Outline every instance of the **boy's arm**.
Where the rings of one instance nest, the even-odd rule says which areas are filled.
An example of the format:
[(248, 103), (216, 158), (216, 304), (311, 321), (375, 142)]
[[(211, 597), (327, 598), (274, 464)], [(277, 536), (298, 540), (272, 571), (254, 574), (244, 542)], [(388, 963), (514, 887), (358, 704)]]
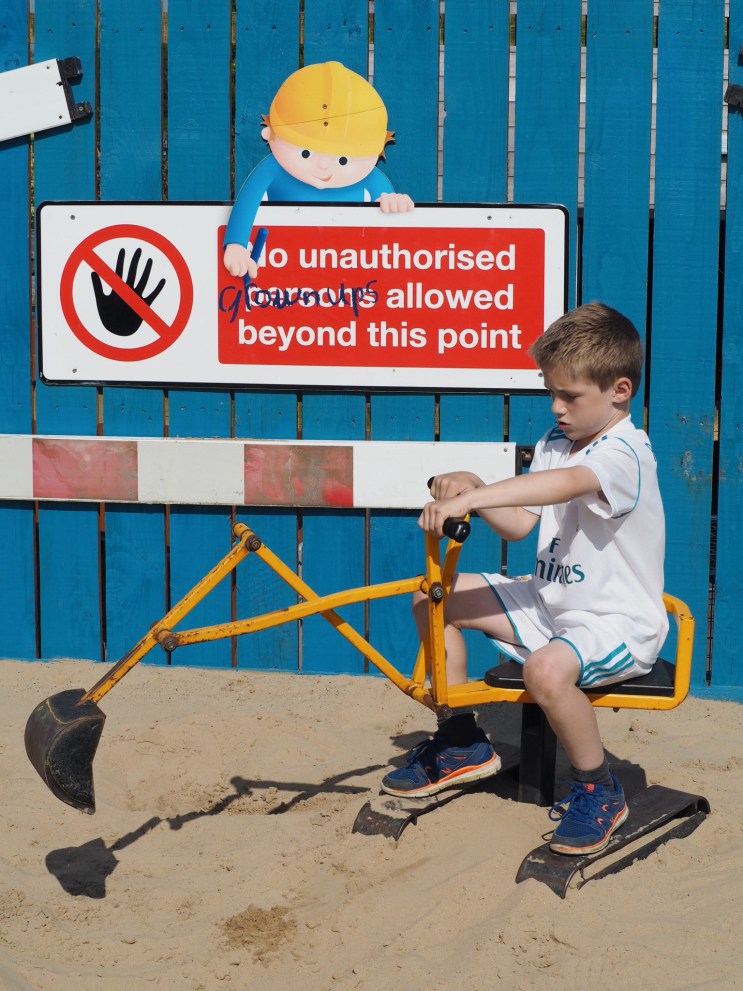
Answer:
[[(533, 530), (539, 519), (537, 515), (519, 506), (509, 506), (497, 508), (480, 509), (477, 514), (505, 541), (518, 541), (524, 538)], [(436, 476), (432, 481), (431, 492), (436, 500), (447, 500), (475, 488), (485, 487), (485, 483), (475, 473), (465, 472), (454, 472)], [(457, 515), (451, 512), (447, 515)]]
[[(438, 537), (443, 536), (443, 523), (447, 518), (464, 516), (476, 510), (504, 539), (521, 539), (502, 532), (514, 527), (516, 531), (527, 522), (522, 515), (532, 518), (533, 524), (520, 536), (525, 536), (535, 525), (538, 517), (522, 507), (561, 504), (588, 493), (599, 491), (601, 487), (597, 477), (591, 469), (582, 465), (573, 467), (534, 471), (487, 485), (474, 483), (453, 495), (453, 486), (431, 487), (436, 499), (425, 506), (419, 520), (419, 526)], [(470, 481), (478, 477), (467, 473), (455, 473), (469, 476)]]

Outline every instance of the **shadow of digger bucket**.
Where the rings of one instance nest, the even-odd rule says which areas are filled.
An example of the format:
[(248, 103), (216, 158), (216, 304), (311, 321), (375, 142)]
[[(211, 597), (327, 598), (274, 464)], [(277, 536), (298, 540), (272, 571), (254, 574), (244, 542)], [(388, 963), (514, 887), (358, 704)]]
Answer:
[(152, 648), (159, 644), (169, 651), (169, 641), (176, 642), (171, 629), (252, 551), (262, 546), (259, 539), (245, 524), (236, 524), (232, 531), (238, 541), (226, 556), (176, 605), (102, 678), (89, 690), (78, 689), (68, 690), (51, 696), (39, 704), (30, 715), (25, 728), (25, 744), (28, 757), (44, 782), (58, 799), (75, 808), (90, 814), (95, 813), (95, 804), (92, 765), (106, 717), (97, 704)]

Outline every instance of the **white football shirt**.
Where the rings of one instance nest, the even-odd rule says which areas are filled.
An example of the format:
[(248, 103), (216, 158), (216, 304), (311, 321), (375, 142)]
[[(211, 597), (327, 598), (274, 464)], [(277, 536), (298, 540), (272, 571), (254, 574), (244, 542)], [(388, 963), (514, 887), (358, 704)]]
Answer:
[(612, 627), (641, 664), (651, 665), (659, 654), (669, 626), (663, 599), (665, 535), (664, 513), (658, 485), (656, 463), (647, 434), (636, 428), (627, 416), (589, 446), (571, 455), (573, 443), (558, 429), (553, 429), (537, 443), (530, 472), (581, 465), (592, 469), (602, 489), (559, 505), (527, 508), (541, 517), (534, 574), (535, 589), (557, 624), (569, 627), (571, 611), (599, 616)]

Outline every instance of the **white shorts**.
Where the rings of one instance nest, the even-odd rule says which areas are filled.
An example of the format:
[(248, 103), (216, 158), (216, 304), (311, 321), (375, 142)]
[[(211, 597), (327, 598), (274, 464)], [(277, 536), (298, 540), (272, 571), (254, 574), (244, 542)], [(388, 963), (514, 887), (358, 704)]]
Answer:
[(510, 659), (523, 663), (531, 653), (555, 639), (563, 640), (576, 652), (580, 665), (580, 674), (577, 684), (583, 688), (602, 686), (648, 674), (652, 665), (636, 660), (609, 618), (577, 610), (564, 614), (558, 622), (546, 608), (531, 577), (509, 578), (499, 574), (482, 574), (498, 599), (514, 630), (516, 643), (508, 643), (489, 637), (496, 648)]

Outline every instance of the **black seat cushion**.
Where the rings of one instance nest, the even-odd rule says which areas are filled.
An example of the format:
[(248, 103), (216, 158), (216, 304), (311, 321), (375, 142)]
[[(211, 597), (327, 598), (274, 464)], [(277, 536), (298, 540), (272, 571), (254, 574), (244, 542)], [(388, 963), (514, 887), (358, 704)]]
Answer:
[[(650, 673), (644, 676), (609, 685), (590, 688), (585, 690), (593, 693), (640, 696), (646, 695), (674, 697), (675, 666), (659, 657)], [(515, 661), (507, 660), (486, 672), (483, 679), (488, 686), (524, 690), (524, 683), (522, 673), (522, 665)]]

